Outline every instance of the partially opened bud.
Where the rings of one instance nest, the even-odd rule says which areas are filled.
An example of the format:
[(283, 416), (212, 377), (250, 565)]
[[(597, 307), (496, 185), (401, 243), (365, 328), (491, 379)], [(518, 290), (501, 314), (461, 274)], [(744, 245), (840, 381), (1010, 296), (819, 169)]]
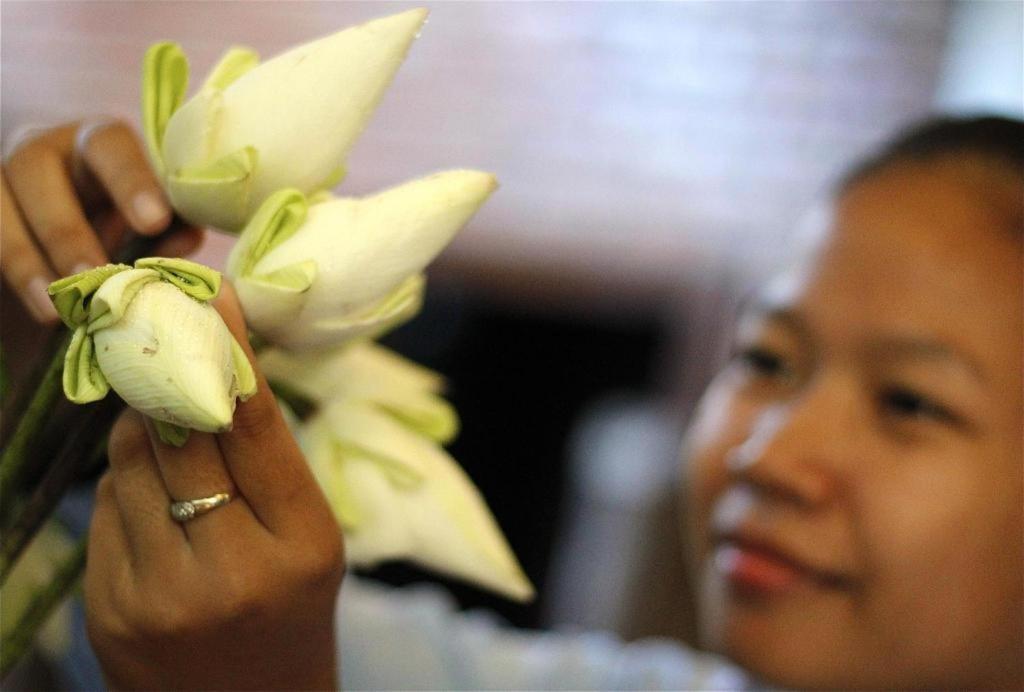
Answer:
[(453, 407), (439, 395), (445, 384), (440, 374), (406, 359), (384, 347), (369, 341), (360, 341), (331, 352), (295, 354), (276, 348), (267, 348), (259, 354), (259, 365), (274, 387), (283, 384), (290, 390), (323, 406), (342, 398), (371, 405), (388, 414), (409, 428), (443, 444), (450, 442), (456, 435), (459, 425), (458, 417)]
[(357, 338), (376, 336), (413, 316), (421, 307), (424, 279), (421, 272), (442, 251), (497, 187), (492, 174), (469, 170), (455, 170), (430, 175), (364, 198), (329, 198), (313, 202), (294, 189), (272, 194), (245, 228), (229, 258), (227, 272), (234, 280), (249, 326), (267, 342), (292, 350), (325, 349)]
[(232, 48), (212, 71), (199, 91), (182, 106), (188, 83), (188, 64), (179, 46), (171, 43), (154, 44), (146, 54), (143, 73), (143, 122), (150, 158), (179, 214), (191, 222), (237, 232), (271, 193), (290, 186), (308, 193), (334, 186), (344, 176), (346, 156), (375, 108), (425, 20), (427, 11), (415, 9), (369, 22), (299, 46), (259, 65), (258, 56), (248, 49)]
[(101, 399), (112, 387), (126, 403), (158, 422), (161, 435), (168, 442), (183, 443), (189, 428), (214, 433), (230, 429), (236, 396), (245, 399), (255, 393), (256, 379), (247, 358), (217, 312), (208, 302), (219, 290), (220, 276), (214, 271), (186, 260), (151, 258), (137, 261), (134, 269), (124, 265), (109, 265), (57, 281), (49, 289), (63, 320), (76, 331), (65, 358), (64, 387), (67, 398), (79, 404)]
[(346, 558), (350, 564), (370, 566), (386, 560), (406, 559), (433, 570), (463, 579), (518, 601), (531, 599), (534, 592), (481, 496), (457, 463), (435, 442), (408, 429), (383, 412), (357, 401), (335, 400), (303, 426), (300, 436), (308, 459), (345, 532)]

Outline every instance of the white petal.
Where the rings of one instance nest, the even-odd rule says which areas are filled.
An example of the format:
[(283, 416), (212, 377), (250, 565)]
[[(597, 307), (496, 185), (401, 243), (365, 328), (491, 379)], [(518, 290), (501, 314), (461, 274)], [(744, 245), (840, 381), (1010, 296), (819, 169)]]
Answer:
[(155, 419), (198, 430), (213, 432), (230, 429), (237, 386), (232, 361), (231, 336), (216, 310), (210, 305), (193, 300), (167, 282), (153, 282), (141, 289), (132, 301), (118, 323), (93, 334), (97, 360), (110, 385), (130, 406)]
[(264, 62), (221, 90), (210, 87), (202, 89), (172, 116), (165, 135), (164, 156), (168, 172), (203, 166), (250, 145), (256, 148), (259, 156), (247, 217), (273, 192), (284, 187), (297, 187), (307, 193), (325, 186), (343, 167), (350, 148), (367, 123), (427, 17), (426, 9), (414, 9), (381, 18), (296, 47)]
[(372, 342), (357, 342), (332, 353), (296, 355), (277, 349), (268, 349), (260, 353), (259, 364), (264, 373), (271, 381), (284, 383), (299, 393), (320, 402), (327, 402), (337, 398), (348, 398), (373, 403), (403, 423), (442, 443), (450, 441), (458, 427), (458, 418), (453, 408), (437, 394), (444, 381), (440, 375)]
[(419, 391), (433, 393), (442, 391), (444, 379), (442, 375), (403, 357), (392, 350), (370, 341), (354, 343), (330, 352), (298, 355), (279, 349), (267, 349), (259, 354), (259, 365), (268, 378), (284, 381), (303, 394), (326, 402), (338, 390), (351, 395), (369, 395), (377, 391)]
[[(204, 165), (217, 159), (215, 146), (216, 136), (219, 131), (223, 112), (223, 98), (220, 91), (212, 88), (202, 89), (175, 112), (167, 124), (162, 145), (163, 164), (168, 175), (176, 174), (185, 169)], [(225, 150), (223, 154), (231, 153)]]
[(340, 308), (345, 312), (383, 297), (408, 277), (421, 271), (442, 251), (496, 188), (495, 178), (492, 174), (471, 170), (454, 170), (427, 176), (361, 199), (338, 198), (310, 206), (307, 220), (297, 233), (266, 255), (256, 267), (256, 273), (266, 273), (305, 259), (316, 258), (320, 274), (313, 286), (306, 310), (317, 317), (333, 314)]
[[(470, 581), (517, 600), (526, 600), (534, 594), (532, 589), (479, 493), (457, 463), (439, 447), (405, 429), (393, 420), (374, 414), (365, 412), (356, 413), (352, 404), (330, 406), (325, 417), (336, 440), (345, 450), (342, 462), (335, 461), (336, 479), (358, 502), (361, 521), (346, 531), (347, 558), (354, 564), (372, 564), (386, 559), (405, 558), (432, 569)], [(380, 459), (383, 454), (419, 471), (423, 481), (416, 483), (397, 482)]]

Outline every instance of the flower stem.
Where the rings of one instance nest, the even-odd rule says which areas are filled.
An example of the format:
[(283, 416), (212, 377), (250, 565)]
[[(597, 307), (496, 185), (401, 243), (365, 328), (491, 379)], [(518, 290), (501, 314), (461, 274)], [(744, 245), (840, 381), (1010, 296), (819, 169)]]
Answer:
[[(81, 415), (73, 420), (58, 454), (29, 498), (19, 508), (12, 526), (5, 531), (0, 539), (0, 587), (5, 582), (16, 561), (39, 529), (48, 519), (70, 485), (86, 471), (93, 469), (105, 459), (106, 435), (114, 419), (123, 407), (123, 401), (113, 396), (81, 411)], [(98, 430), (102, 436), (96, 438)]]
[(40, 455), (33, 453), (33, 448), (39, 438), (39, 433), (53, 414), (54, 405), (60, 395), (65, 351), (70, 340), (70, 332), (62, 330), (49, 363), (11, 438), (0, 456), (0, 506), (5, 516), (13, 504), (19, 488), (46, 460)]
[[(64, 435), (63, 429), (48, 425), (57, 415), (55, 405), (61, 397), (64, 356), (71, 339), (71, 332), (60, 327), (58, 334), (44, 350), (43, 358), (49, 357), (49, 362), (11, 437), (6, 442), (0, 460), (0, 525), (6, 530), (11, 520), (11, 512), (24, 485), (38, 475), (51, 456), (54, 441), (45, 439), (43, 427), (48, 427), (59, 435)], [(151, 253), (157, 242), (155, 237), (136, 236), (126, 244), (116, 258), (117, 262), (130, 263)], [(108, 428), (94, 431), (93, 441), (97, 436), (105, 438)], [(18, 405), (13, 410), (5, 412), (7, 416), (18, 414)], [(70, 420), (77, 420), (78, 414), (70, 414)], [(85, 449), (92, 449), (91, 443)], [(176, 221), (177, 226), (183, 225)]]
[(44, 625), (55, 608), (60, 605), (76, 584), (85, 567), (87, 541), (84, 537), (79, 540), (70, 556), (61, 563), (51, 581), (36, 592), (28, 607), (12, 630), (0, 643), (0, 679), (7, 675), (10, 671), (31, 647), (37, 632)]

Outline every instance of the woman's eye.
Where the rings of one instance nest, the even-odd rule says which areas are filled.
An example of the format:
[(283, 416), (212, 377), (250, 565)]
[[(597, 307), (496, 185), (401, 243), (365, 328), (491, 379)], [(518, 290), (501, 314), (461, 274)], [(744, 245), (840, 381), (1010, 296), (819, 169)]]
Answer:
[(737, 355), (738, 360), (753, 373), (762, 377), (784, 377), (790, 374), (791, 368), (783, 356), (764, 347), (756, 346), (741, 350)]
[(902, 418), (920, 420), (929, 420), (946, 423), (955, 423), (959, 421), (959, 417), (948, 408), (936, 401), (911, 389), (900, 387), (893, 387), (883, 391), (881, 397), (881, 403), (885, 413)]

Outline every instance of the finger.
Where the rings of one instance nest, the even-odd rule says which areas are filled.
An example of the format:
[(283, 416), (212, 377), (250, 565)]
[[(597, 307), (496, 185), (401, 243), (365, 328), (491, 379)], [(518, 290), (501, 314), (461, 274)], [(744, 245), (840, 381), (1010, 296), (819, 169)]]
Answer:
[(179, 448), (168, 445), (159, 440), (152, 422), (147, 419), (146, 423), (162, 480), (174, 501), (192, 500), (209, 497), (221, 493), (228, 493), (233, 499), (226, 505), (214, 509), (181, 524), (196, 554), (222, 554), (225, 549), (237, 547), (247, 534), (255, 530), (264, 531), (237, 488), (227, 468), (220, 449), (214, 436), (208, 433), (192, 431), (187, 442)]
[(57, 321), (58, 315), (47, 293), (47, 288), (55, 277), (31, 237), (23, 222), (14, 197), (9, 188), (5, 176), (0, 174), (0, 254), (0, 272), (35, 319), (41, 323), (52, 323)]
[(87, 221), (68, 175), (64, 154), (40, 139), (18, 149), (11, 158), (6, 170), (8, 182), (29, 227), (43, 251), (59, 274), (66, 276), (83, 268), (106, 264), (107, 257), (96, 234)]
[(165, 229), (171, 221), (172, 211), (155, 176), (148, 163), (137, 136), (128, 125), (119, 121), (100, 122), (91, 130), (88, 124), (83, 125), (82, 136), (79, 141), (79, 154), (112, 199), (116, 208), (122, 213), (134, 230), (145, 235), (153, 235)]
[(98, 598), (107, 603), (117, 602), (116, 594), (123, 591), (131, 581), (131, 566), (134, 560), (119, 512), (114, 489), (114, 483), (111, 473), (106, 472), (97, 486), (92, 518), (90, 523), (85, 578), (85, 588), (88, 598)]
[(329, 512), (309, 467), (285, 423), (267, 382), (256, 366), (254, 355), (249, 345), (244, 320), (233, 289), (228, 282), (224, 282), (217, 307), (229, 328), (246, 353), (256, 374), (258, 388), (256, 394), (246, 402), (239, 403), (234, 415), (232, 430), (218, 435), (217, 439), (232, 477), (257, 517), (272, 533), (286, 533), (322, 520), (324, 511)]
[(169, 508), (172, 501), (163, 483), (142, 415), (129, 408), (119, 417), (110, 433), (108, 453), (113, 481), (115, 500), (124, 525), (126, 535), (140, 574), (169, 561), (190, 559), (191, 549), (183, 531), (171, 518)]

